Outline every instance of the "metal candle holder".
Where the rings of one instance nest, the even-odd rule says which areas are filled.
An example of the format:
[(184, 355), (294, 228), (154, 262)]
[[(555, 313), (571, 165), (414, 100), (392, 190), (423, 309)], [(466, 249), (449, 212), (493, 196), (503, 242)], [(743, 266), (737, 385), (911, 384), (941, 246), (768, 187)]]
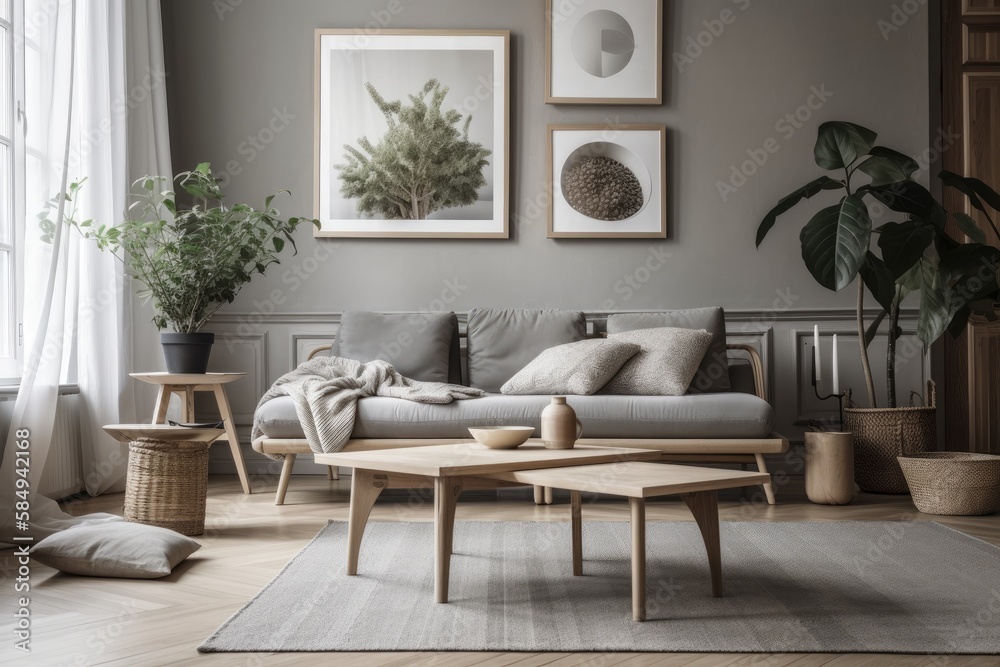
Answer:
[(816, 397), (820, 400), (828, 400), (832, 398), (836, 398), (838, 402), (839, 428), (843, 428), (843, 401), (847, 392), (833, 393), (823, 396), (819, 395), (816, 371), (817, 356), (815, 347), (812, 350), (811, 383)]

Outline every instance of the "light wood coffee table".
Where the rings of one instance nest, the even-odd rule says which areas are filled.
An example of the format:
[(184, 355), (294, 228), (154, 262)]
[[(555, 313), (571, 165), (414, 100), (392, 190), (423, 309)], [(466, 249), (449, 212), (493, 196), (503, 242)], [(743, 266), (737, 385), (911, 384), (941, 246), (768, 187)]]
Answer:
[(721, 555), (717, 494), (717, 490), (758, 485), (770, 480), (769, 474), (677, 465), (631, 461), (599, 465), (585, 465), (542, 470), (524, 470), (487, 474), (492, 479), (571, 490), (572, 555), (574, 576), (582, 575), (582, 515), (581, 492), (592, 492), (629, 497), (631, 516), (632, 603), (634, 621), (643, 621), (646, 617), (646, 583), (645, 498), (679, 494), (691, 511), (699, 527), (705, 544), (710, 568), (713, 597), (722, 596)]
[(491, 474), (618, 462), (632, 460), (653, 460), (660, 457), (659, 451), (613, 447), (578, 446), (568, 450), (549, 450), (534, 440), (514, 450), (493, 450), (476, 443), (468, 443), (370, 451), (317, 454), (314, 460), (320, 464), (353, 468), (349, 514), (347, 575), (356, 575), (363, 532), (374, 503), (385, 488), (417, 488), (432, 483), (434, 488), (435, 564), (435, 600), (440, 603), (448, 602), (448, 587), (456, 502), (463, 489), (486, 489), (527, 484), (513, 479), (485, 478)]

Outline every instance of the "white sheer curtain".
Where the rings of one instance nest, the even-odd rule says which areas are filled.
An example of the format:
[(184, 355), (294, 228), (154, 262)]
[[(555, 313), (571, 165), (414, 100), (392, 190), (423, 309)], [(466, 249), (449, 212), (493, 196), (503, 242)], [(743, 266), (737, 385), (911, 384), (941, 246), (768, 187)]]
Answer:
[[(61, 209), (52, 244), (42, 243), (34, 216), (46, 199), (64, 190), (69, 182), (87, 179), (78, 197), (78, 216), (114, 225), (125, 210), (130, 177), (129, 127), (132, 114), (157, 120), (156, 127), (165, 128), (162, 47), (159, 37), (150, 40), (149, 29), (158, 29), (159, 3), (140, 0), (142, 33), (125, 39), (134, 16), (126, 16), (126, 0), (79, 0), (55, 3), (44, 0), (25, 0), (26, 35), (27, 192), (25, 320), (26, 358), (0, 473), (0, 493), (8, 497), (16, 487), (14, 460), (16, 432), (22, 428), (30, 431), (31, 487), (36, 490), (51, 444), (59, 383), (77, 382), (82, 399), (81, 438), (86, 491), (95, 494), (122, 489), (127, 458), (125, 448), (102, 432), (101, 424), (136, 421), (129, 372), (131, 347), (131, 292), (119, 262), (63, 226)], [(36, 539), (72, 524), (53, 501), (33, 496), (30, 528)], [(149, 172), (160, 166), (156, 150), (134, 153), (151, 157)], [(14, 514), (5, 511), (0, 524), (9, 523)], [(156, 68), (160, 77), (142, 78)], [(3, 497), (3, 507), (17, 498)], [(163, 105), (156, 112), (145, 107)], [(140, 57), (128, 57), (145, 49)]]

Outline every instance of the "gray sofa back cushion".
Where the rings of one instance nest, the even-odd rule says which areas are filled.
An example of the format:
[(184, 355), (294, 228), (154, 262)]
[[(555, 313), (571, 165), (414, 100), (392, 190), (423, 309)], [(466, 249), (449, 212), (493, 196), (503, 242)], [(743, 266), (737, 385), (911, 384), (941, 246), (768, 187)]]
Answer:
[(613, 314), (608, 317), (607, 328), (609, 334), (613, 334), (642, 329), (669, 327), (692, 329), (704, 329), (714, 335), (710, 345), (688, 390), (690, 394), (725, 392), (730, 390), (729, 366), (726, 349), (726, 335), (724, 309), (717, 307), (711, 307), (653, 313), (631, 313)]
[(500, 392), (502, 386), (544, 350), (555, 346), (586, 339), (586, 321), (583, 311), (504, 309), (474, 309), (469, 314), (467, 328), (467, 356), (469, 385), (493, 393)]
[(449, 382), (458, 384), (462, 383), (458, 321), (454, 312), (440, 313), (387, 314), (364, 311), (347, 311), (342, 314), (340, 327), (331, 349), (331, 355), (362, 361), (383, 360), (390, 362), (403, 377), (429, 382)]

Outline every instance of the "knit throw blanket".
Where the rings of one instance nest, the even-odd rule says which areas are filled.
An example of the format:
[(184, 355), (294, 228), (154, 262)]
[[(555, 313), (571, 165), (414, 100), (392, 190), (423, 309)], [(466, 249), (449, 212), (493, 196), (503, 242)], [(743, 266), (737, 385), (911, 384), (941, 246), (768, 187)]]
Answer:
[[(263, 396), (258, 404), (251, 436), (254, 443), (266, 437), (260, 427), (257, 416), (262, 405), (280, 396), (290, 396), (294, 400), (297, 415), (311, 449), (317, 453), (330, 453), (340, 451), (349, 439), (354, 426), (358, 399), (370, 396), (384, 396), (431, 404), (445, 404), (453, 401), (485, 396), (483, 391), (461, 385), (418, 381), (403, 377), (388, 363), (380, 360), (364, 362), (338, 357), (318, 357), (300, 364), (295, 370), (280, 377)], [(272, 458), (281, 460), (284, 456), (268, 454)]]

